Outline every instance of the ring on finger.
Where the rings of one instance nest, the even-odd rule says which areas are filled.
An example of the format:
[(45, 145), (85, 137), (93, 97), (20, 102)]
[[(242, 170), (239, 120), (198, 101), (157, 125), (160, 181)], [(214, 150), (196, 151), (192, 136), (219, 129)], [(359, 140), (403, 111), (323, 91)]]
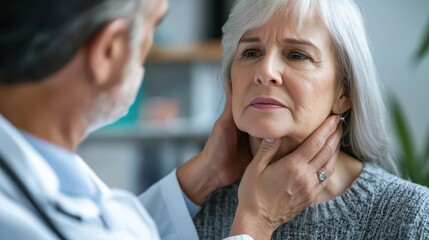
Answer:
[(327, 178), (328, 177), (326, 172), (322, 171), (323, 170), (319, 170), (315, 173), (317, 173), (318, 178), (320, 182), (324, 182)]

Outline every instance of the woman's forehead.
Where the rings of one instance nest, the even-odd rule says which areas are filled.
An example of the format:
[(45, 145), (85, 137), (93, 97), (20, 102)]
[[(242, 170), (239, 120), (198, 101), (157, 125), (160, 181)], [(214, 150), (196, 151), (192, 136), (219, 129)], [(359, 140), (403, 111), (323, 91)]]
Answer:
[(296, 20), (296, 19), (284, 16), (275, 15), (265, 23), (260, 26), (250, 29), (244, 33), (240, 40), (248, 38), (268, 38), (274, 36), (278, 38), (289, 38), (308, 39), (312, 39), (330, 41), (330, 34), (324, 23), (323, 23), (319, 17), (313, 16), (302, 20), (302, 22)]

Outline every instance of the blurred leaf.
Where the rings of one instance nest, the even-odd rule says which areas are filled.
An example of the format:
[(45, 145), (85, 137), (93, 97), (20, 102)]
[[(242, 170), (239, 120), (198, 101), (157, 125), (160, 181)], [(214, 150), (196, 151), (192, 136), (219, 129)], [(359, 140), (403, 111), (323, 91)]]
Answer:
[(391, 94), (390, 100), (393, 120), (394, 126), (397, 134), (399, 138), (400, 143), (402, 147), (403, 158), (410, 160), (410, 159), (414, 159), (414, 150), (409, 130), (406, 124), (406, 121), (401, 108), (398, 102), (395, 97)]
[[(408, 178), (412, 181), (419, 184), (424, 185), (429, 187), (429, 130), (428, 132), (425, 146), (421, 154), (415, 152), (414, 146), (412, 142), (411, 133), (406, 123), (406, 119), (404, 117), (403, 112), (395, 96), (391, 95), (390, 97), (391, 111), (393, 122), (401, 148), (400, 157), (400, 170), (403, 177)], [(428, 23), (420, 46), (415, 56), (415, 61), (417, 65), (429, 52), (429, 23)]]
[(417, 62), (420, 62), (423, 58), (429, 51), (429, 23), (426, 29), (426, 32), (424, 36), (424, 38), (420, 45), (419, 49), (416, 55), (416, 58)]
[(425, 182), (422, 184), (429, 187), (429, 130), (427, 136), (426, 141), (426, 145), (424, 149), (423, 150), (424, 152), (422, 160), (424, 164), (423, 173), (426, 177)]
[(423, 160), (424, 161), (428, 164), (429, 164), (429, 130), (427, 134), (426, 145), (423, 151), (424, 151)]
[(425, 145), (423, 150), (421, 153), (417, 153), (412, 141), (412, 135), (408, 126), (402, 109), (396, 98), (392, 93), (389, 98), (390, 102), (391, 114), (393, 122), (393, 126), (395, 130), (400, 146), (398, 150), (399, 156), (400, 170), (403, 177), (409, 179), (413, 182), (422, 185), (429, 186), (429, 131), (428, 133)]

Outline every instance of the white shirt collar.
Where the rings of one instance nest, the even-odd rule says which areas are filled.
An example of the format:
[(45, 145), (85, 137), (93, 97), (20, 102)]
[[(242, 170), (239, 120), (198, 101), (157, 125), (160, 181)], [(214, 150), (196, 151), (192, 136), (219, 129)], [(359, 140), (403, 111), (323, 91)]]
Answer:
[(19, 130), (19, 131), (27, 141), (46, 161), (57, 176), (61, 176), (59, 179), (60, 191), (64, 194), (76, 197), (87, 197), (96, 200), (98, 192), (96, 186), (87, 171), (85, 171), (82, 165), (82, 161), (78, 155), (56, 145), (38, 138), (26, 132)]

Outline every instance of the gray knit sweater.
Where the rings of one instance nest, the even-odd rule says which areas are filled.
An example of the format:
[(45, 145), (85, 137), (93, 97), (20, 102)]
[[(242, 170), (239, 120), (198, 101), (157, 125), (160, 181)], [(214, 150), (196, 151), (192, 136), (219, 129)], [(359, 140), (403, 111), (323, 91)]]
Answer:
[[(344, 194), (326, 202), (311, 206), (302, 212), (289, 222), (279, 227), (272, 235), (272, 239), (424, 239), (429, 240), (429, 189), (403, 180), (390, 174), (373, 164), (366, 163), (359, 177)], [(199, 214), (195, 216), (194, 220), (200, 239), (220, 239), (228, 235), (237, 206), (237, 193), (239, 182), (221, 189), (214, 193), (203, 206)]]

